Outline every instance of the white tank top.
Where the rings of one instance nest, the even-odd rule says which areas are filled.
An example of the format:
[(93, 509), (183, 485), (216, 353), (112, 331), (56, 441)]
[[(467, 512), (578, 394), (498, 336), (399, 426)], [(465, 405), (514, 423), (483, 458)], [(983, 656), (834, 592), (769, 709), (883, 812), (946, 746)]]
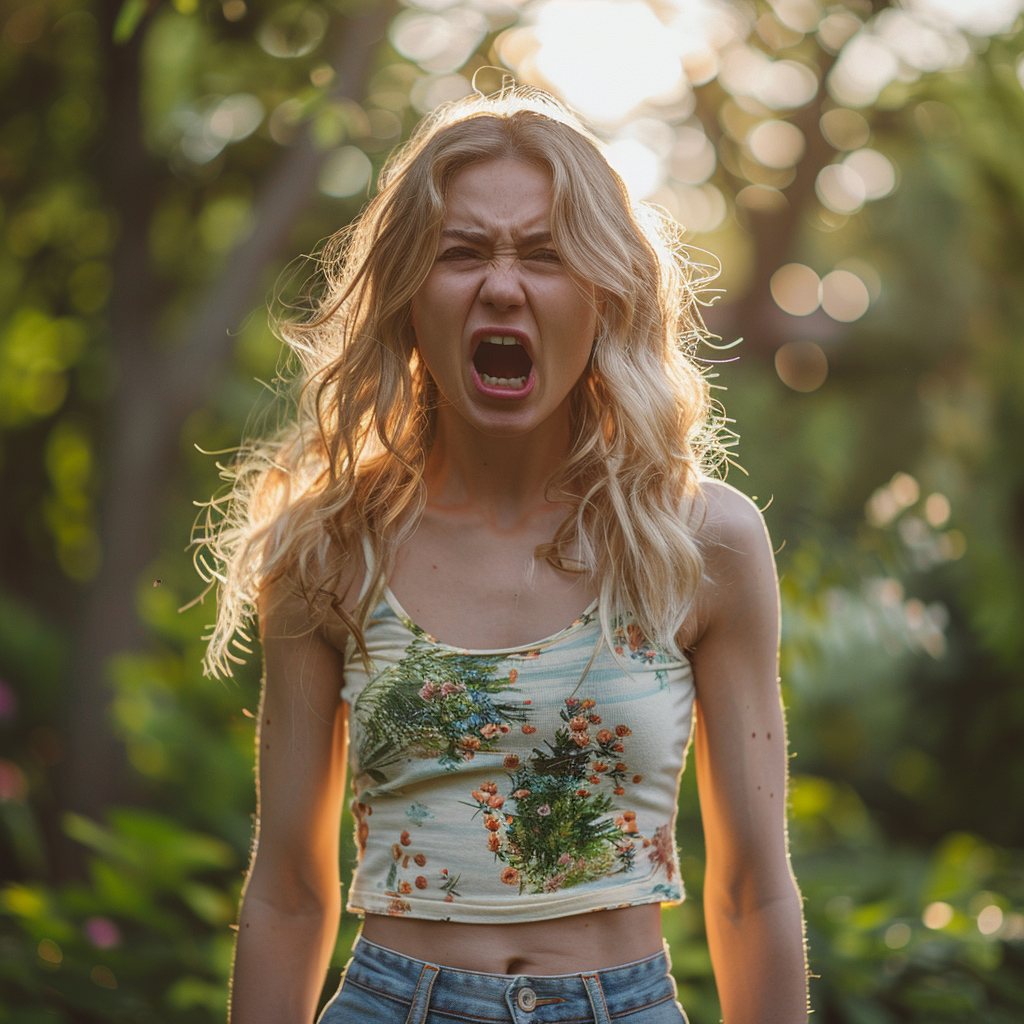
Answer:
[(691, 666), (649, 643), (629, 615), (613, 618), (612, 645), (603, 639), (595, 602), (571, 625), (548, 638), (517, 648), (467, 651), (434, 639), (414, 624), (388, 589), (364, 630), (371, 672), (350, 640), (342, 696), (349, 705), (349, 759), (359, 861), (346, 902), (348, 911), (481, 923), (531, 921), (654, 902), (679, 903), (683, 898), (674, 834), (678, 789), (690, 737), (694, 690)]

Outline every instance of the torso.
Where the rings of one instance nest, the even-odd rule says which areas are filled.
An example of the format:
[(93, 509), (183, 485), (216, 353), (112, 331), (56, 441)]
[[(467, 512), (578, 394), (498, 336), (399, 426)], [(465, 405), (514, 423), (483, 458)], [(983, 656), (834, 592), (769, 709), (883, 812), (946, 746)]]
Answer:
[[(468, 516), (427, 508), (414, 535), (398, 550), (388, 586), (412, 619), (432, 636), (454, 646), (479, 649), (512, 647), (546, 637), (571, 624), (597, 595), (597, 586), (583, 577), (561, 571), (534, 556), (536, 546), (551, 540), (566, 511), (553, 504), (516, 531), (501, 531)], [(415, 958), (460, 969), (492, 973), (557, 974), (610, 967), (653, 955), (662, 949), (660, 905), (656, 903), (547, 920), (503, 925), (452, 923), (367, 913), (362, 933), (370, 940)], [(353, 609), (361, 581), (354, 578), (344, 600)], [(330, 641), (344, 651), (344, 633), (336, 627), (328, 629)]]

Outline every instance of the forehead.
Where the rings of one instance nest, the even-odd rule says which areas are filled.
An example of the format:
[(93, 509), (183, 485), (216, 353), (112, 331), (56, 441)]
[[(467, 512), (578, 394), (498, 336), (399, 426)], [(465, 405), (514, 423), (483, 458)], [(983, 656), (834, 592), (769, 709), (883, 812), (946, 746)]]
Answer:
[(448, 191), (445, 227), (482, 229), (499, 233), (518, 233), (524, 230), (549, 226), (552, 201), (552, 182), (550, 173), (542, 167), (513, 158), (502, 158), (478, 162), (464, 168), (453, 177)]

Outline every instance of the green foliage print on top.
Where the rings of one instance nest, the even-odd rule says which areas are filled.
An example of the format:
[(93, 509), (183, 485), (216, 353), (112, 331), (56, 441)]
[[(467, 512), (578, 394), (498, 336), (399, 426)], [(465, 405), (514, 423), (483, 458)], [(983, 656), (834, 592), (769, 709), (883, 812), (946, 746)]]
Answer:
[[(632, 869), (639, 840), (645, 848), (654, 845), (638, 833), (635, 812), (626, 810), (618, 817), (611, 816), (618, 810), (614, 797), (625, 795), (628, 769), (624, 761), (624, 739), (632, 733), (624, 724), (599, 728), (593, 737), (590, 730), (602, 724), (593, 700), (569, 697), (559, 715), (565, 725), (557, 729), (553, 743), (545, 741), (546, 751), (536, 747), (525, 766), (512, 754), (504, 760), (512, 781), (508, 799), (516, 804), (513, 812), (493, 782), (487, 782), (470, 794), (483, 817), (488, 847), (502, 864), (501, 881), (535, 893), (552, 892)], [(640, 775), (630, 776), (633, 784), (643, 781)], [(650, 857), (656, 869), (664, 862)]]
[(440, 648), (416, 625), (406, 621), (415, 638), (406, 648), (402, 658), (375, 676), (357, 698), (354, 709), (360, 726), (357, 753), (360, 770), (380, 784), (387, 780), (383, 770), (403, 757), (436, 758), (447, 770), (454, 770), (459, 763), (472, 759), (477, 751), (490, 751), (514, 723), (525, 721), (525, 714), (518, 705), (496, 698), (514, 684), (518, 673), (512, 668), (504, 678), (497, 675), (498, 666), (507, 658), (503, 655), (476, 655)]

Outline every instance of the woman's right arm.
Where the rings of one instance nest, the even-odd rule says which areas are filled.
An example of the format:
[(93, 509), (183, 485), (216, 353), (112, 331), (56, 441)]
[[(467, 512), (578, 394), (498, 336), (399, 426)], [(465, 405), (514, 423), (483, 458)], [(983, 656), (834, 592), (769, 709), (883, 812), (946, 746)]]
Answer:
[(304, 599), (285, 594), (285, 586), (261, 593), (259, 610), (265, 672), (257, 735), (257, 825), (254, 852), (240, 910), (229, 1016), (230, 1024), (311, 1024), (335, 942), (341, 910), (339, 867), (339, 824), (345, 783), (346, 715), (340, 696), (342, 681), (342, 654), (317, 631), (309, 631), (309, 609)]

